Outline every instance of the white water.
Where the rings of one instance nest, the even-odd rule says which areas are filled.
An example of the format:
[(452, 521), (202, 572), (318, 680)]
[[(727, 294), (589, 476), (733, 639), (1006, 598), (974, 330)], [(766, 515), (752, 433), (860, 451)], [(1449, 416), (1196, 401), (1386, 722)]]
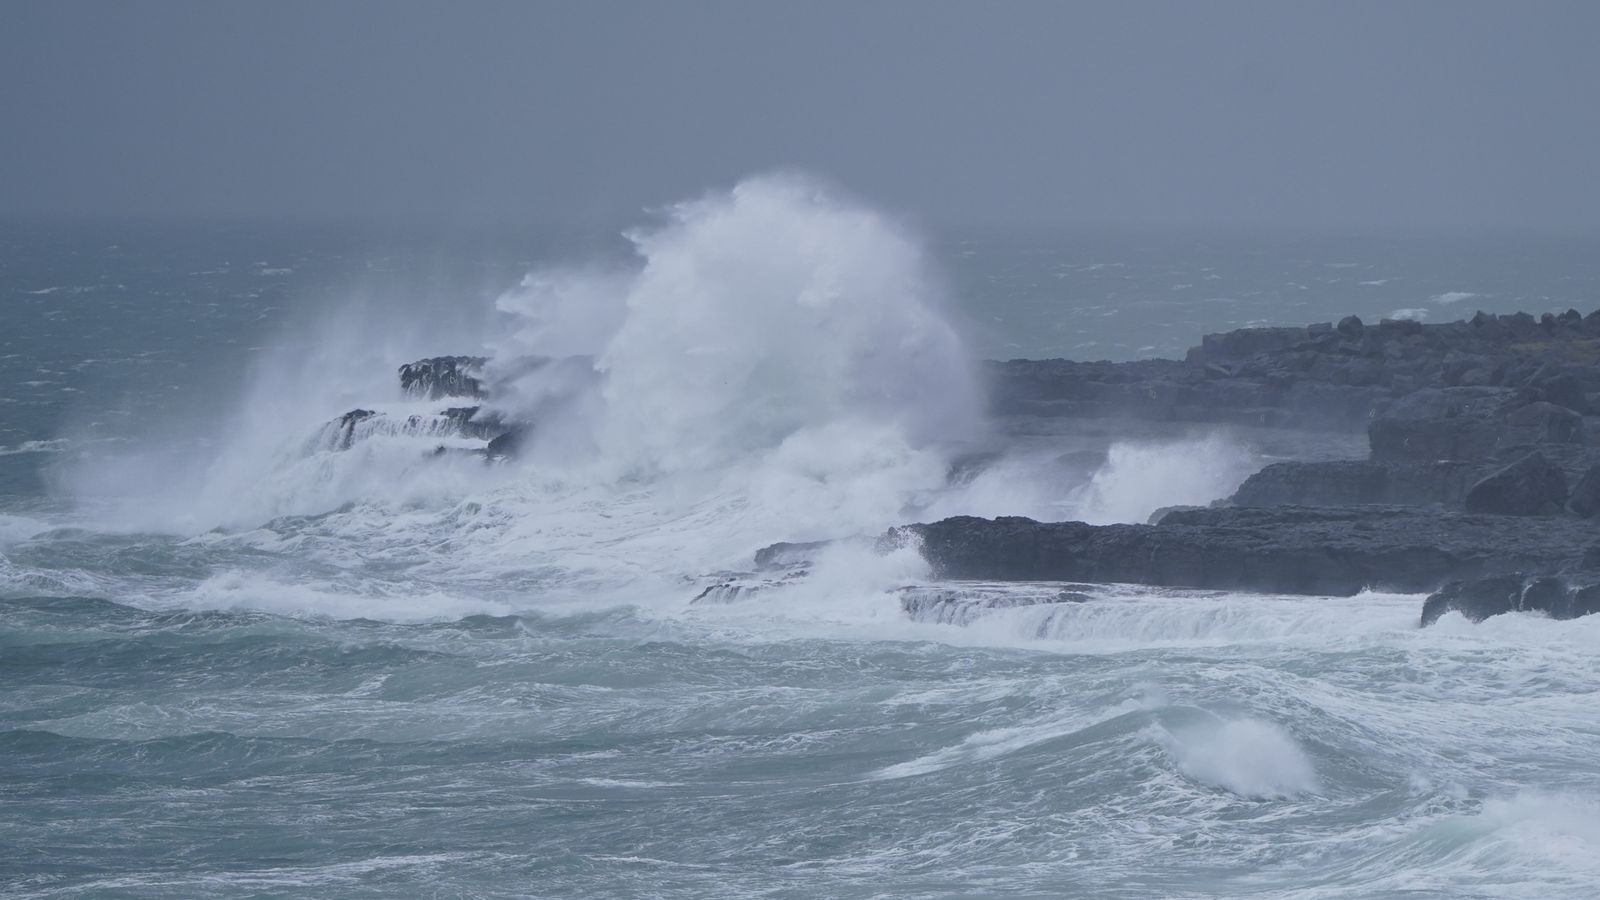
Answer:
[[(947, 475), (955, 455), (989, 441), (973, 362), (946, 316), (939, 278), (912, 237), (896, 224), (803, 178), (773, 175), (670, 208), (660, 224), (630, 233), (636, 257), (627, 263), (553, 264), (493, 299), (475, 336), (460, 328), (424, 352), (415, 343), (428, 329), (412, 321), (398, 334), (387, 309), (358, 303), (323, 315), (303, 334), (264, 354), (232, 423), (201, 423), (211, 441), (173, 459), (93, 460), (69, 479), (81, 497), (125, 496), (111, 517), (127, 527), (195, 534), (219, 526), (261, 546), (281, 546), (251, 529), (282, 516), (319, 516), (318, 524), (291, 536), (298, 550), (340, 566), (354, 553), (408, 556), (435, 583), (480, 584), (486, 579), (539, 585), (546, 602), (655, 603), (684, 591), (682, 579), (747, 565), (752, 552), (770, 542), (873, 534), (906, 521), (966, 512), (1054, 516), (1073, 508), (1096, 520), (1143, 519), (1167, 490), (1184, 502), (1221, 496), (1232, 473), (1191, 483), (1128, 477), (1144, 450), (1120, 447), (1090, 490), (1005, 463), (959, 491), (950, 489)], [(513, 464), (487, 467), (475, 458), (432, 458), (426, 451), (441, 444), (432, 414), (466, 399), (424, 403), (399, 397), (395, 366), (427, 352), (482, 352), (491, 357), (485, 376), (495, 387), (488, 412), (532, 419), (535, 432)], [(357, 406), (383, 414), (356, 424), (347, 450), (329, 421)], [(867, 594), (885, 588), (875, 562), (859, 564)], [(1163, 457), (1179, 464), (1194, 455), (1186, 446)], [(528, 366), (529, 358), (562, 358), (561, 365)], [(391, 615), (379, 595), (368, 614)]]
[[(667, 211), (624, 262), (557, 261), (503, 294), (440, 293), (434, 303), (399, 310), (361, 296), (303, 322), (253, 359), (254, 375), (229, 421), (176, 422), (161, 454), (73, 458), (66, 480), (86, 506), (69, 530), (46, 514), (0, 515), (0, 595), (24, 598), (2, 648), (27, 676), (0, 696), (35, 805), (4, 838), (29, 840), (36, 870), (57, 864), (41, 822), (102, 853), (100, 888), (161, 894), (424, 892), (572, 896), (930, 896), (1590, 896), (1600, 875), (1594, 711), (1600, 617), (1566, 623), (1519, 615), (1417, 628), (1420, 597), (1284, 598), (1104, 585), (933, 584), (914, 546), (886, 555), (841, 543), (803, 579), (726, 603), (688, 604), (714, 571), (744, 568), (767, 542), (853, 535), (957, 513), (1140, 522), (1159, 506), (1207, 502), (1229, 492), (1260, 460), (1223, 436), (1116, 441), (1096, 472), (1073, 472), (1037, 442), (1021, 449), (986, 431), (967, 352), (942, 311), (939, 280), (903, 228), (800, 179), (757, 179)], [(433, 454), (432, 412), (449, 405), (400, 397), (394, 367), (423, 355), (485, 352), (498, 410), (539, 423), (527, 454), (510, 466)], [(84, 804), (55, 754), (128, 776), (101, 804)], [(327, 422), (356, 407), (388, 413), (343, 451), (328, 448)], [(972, 450), (1006, 453), (955, 486), (949, 468)], [(320, 844), (285, 857), (311, 812)], [(405, 869), (408, 883), (362, 884), (384, 865)], [(199, 832), (231, 836), (200, 856), (186, 849)], [(43, 734), (91, 740), (39, 751)], [(231, 839), (242, 822), (260, 826), (255, 844)], [(524, 356), (569, 357), (563, 365), (529, 368)]]

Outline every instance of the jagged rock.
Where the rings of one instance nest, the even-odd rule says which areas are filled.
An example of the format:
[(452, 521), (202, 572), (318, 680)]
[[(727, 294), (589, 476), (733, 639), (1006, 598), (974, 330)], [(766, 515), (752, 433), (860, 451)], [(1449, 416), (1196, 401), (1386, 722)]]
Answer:
[(440, 356), (421, 360), (401, 366), (399, 372), (401, 388), (408, 396), (430, 399), (440, 399), (449, 397), (483, 398), (487, 395), (477, 375), (486, 362), (486, 358), (466, 356)]
[(1189, 351), (1189, 362), (1210, 362), (1247, 357), (1259, 353), (1279, 350), (1299, 343), (1310, 336), (1305, 328), (1245, 328), (1227, 333), (1204, 335), (1200, 346)]
[[(1322, 323), (1304, 328), (1255, 328), (1205, 336), (1183, 361), (1147, 360), (1124, 363), (1076, 363), (1063, 360), (1018, 360), (994, 364), (994, 405), (997, 412), (1070, 417), (1115, 417), (1341, 430), (1366, 424), (1375, 411), (1412, 392), (1460, 387), (1479, 390), (1510, 386), (1523, 392), (1506, 402), (1545, 401), (1583, 413), (1598, 409), (1589, 398), (1600, 391), (1600, 314), (1577, 319), (1569, 312), (1542, 324), (1526, 313), (1498, 316), (1480, 312), (1469, 322), (1426, 324), (1411, 320), (1384, 320), (1370, 327), (1349, 316), (1336, 326)], [(1464, 435), (1464, 448), (1445, 440), (1447, 454), (1477, 448), (1477, 436)], [(1436, 451), (1425, 436), (1418, 436), (1411, 460)], [(1473, 430), (1461, 422), (1454, 430)]]
[(1545, 364), (1525, 379), (1523, 385), (1533, 399), (1564, 407), (1579, 414), (1593, 412), (1588, 399), (1585, 379), (1576, 373), (1552, 364)]
[(803, 567), (797, 567), (774, 577), (762, 577), (753, 573), (724, 573), (690, 600), (690, 604), (727, 603), (738, 602), (771, 592), (804, 577), (807, 573)]
[[(1537, 444), (1554, 443), (1583, 444), (1585, 436), (1583, 417), (1571, 408), (1540, 400), (1511, 409), (1503, 419), (1509, 430), (1518, 430), (1523, 433), (1517, 436), (1524, 442)], [(1503, 437), (1497, 444), (1504, 446), (1513, 442)]]
[[(1088, 525), (1080, 522), (1046, 523), (1012, 517), (989, 520), (965, 516), (891, 530), (879, 540), (884, 548), (917, 541), (938, 578), (1013, 581), (1115, 582), (1286, 593), (1349, 595), (1368, 587), (1411, 592), (1430, 591), (1449, 580), (1508, 571), (1550, 573), (1571, 565), (1594, 537), (1587, 523), (1571, 518), (1513, 519), (1399, 507), (1339, 508), (1213, 508), (1170, 511), (1159, 525)], [(794, 563), (816, 553), (817, 545), (776, 545), (757, 557)]]
[(833, 543), (832, 541), (814, 541), (812, 542), (782, 542), (768, 546), (756, 552), (754, 562), (758, 569), (765, 571), (807, 564), (822, 550)]
[(1368, 430), (1372, 459), (1415, 462), (1458, 461), (1482, 461), (1490, 458), (1501, 436), (1500, 417), (1515, 392), (1500, 388), (1455, 387), (1418, 390), (1392, 403), (1373, 420)]
[(1482, 474), (1482, 466), (1471, 463), (1440, 462), (1432, 463), (1387, 463), (1364, 460), (1341, 460), (1337, 461), (1293, 461), (1270, 464), (1246, 479), (1229, 501), (1232, 505), (1241, 507), (1441, 504), (1451, 506), (1460, 505), (1467, 490)]
[(1420, 623), (1424, 627), (1432, 624), (1445, 614), (1453, 611), (1460, 612), (1473, 621), (1516, 610), (1526, 579), (1521, 573), (1508, 573), (1473, 580), (1450, 582), (1429, 596), (1424, 602)]
[(1480, 622), (1486, 618), (1511, 612), (1539, 612), (1561, 621), (1600, 612), (1600, 580), (1554, 575), (1525, 576), (1521, 573), (1506, 573), (1483, 578), (1449, 583), (1430, 595), (1424, 604), (1421, 616), (1421, 626), (1430, 626), (1448, 612), (1459, 612), (1472, 622)]
[(1180, 511), (1206, 508), (1195, 505), (1173, 505), (1158, 508), (1147, 517), (1146, 524), (1153, 525), (1158, 525), (1171, 514)]
[(333, 424), (330, 430), (324, 432), (324, 448), (332, 450), (348, 450), (354, 442), (354, 435), (357, 424), (378, 414), (374, 410), (356, 409), (341, 415)]
[(1567, 499), (1567, 483), (1565, 473), (1538, 452), (1533, 452), (1477, 482), (1469, 490), (1465, 498), (1465, 507), (1470, 512), (1503, 515), (1529, 516), (1555, 514), (1561, 511)]
[(1577, 515), (1588, 519), (1600, 512), (1600, 463), (1588, 468), (1578, 480), (1568, 498), (1567, 508)]

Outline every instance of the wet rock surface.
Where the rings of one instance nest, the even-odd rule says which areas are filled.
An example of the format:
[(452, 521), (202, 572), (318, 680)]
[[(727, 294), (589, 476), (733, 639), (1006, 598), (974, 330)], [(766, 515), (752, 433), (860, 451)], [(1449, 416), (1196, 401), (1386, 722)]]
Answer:
[(1157, 525), (1089, 525), (1077, 522), (1043, 523), (1021, 518), (986, 519), (961, 517), (896, 529), (882, 537), (886, 543), (917, 540), (938, 577), (987, 580), (1117, 582), (1178, 587), (1230, 589), (1276, 593), (1350, 595), (1367, 588), (1405, 592), (1428, 592), (1451, 580), (1509, 571), (1554, 573), (1576, 564), (1593, 531), (1578, 519), (1549, 517), (1522, 521), (1511, 531), (1505, 517), (1436, 512), (1408, 507), (1300, 508), (1173, 510)]
[(1600, 612), (1600, 573), (1564, 575), (1525, 575), (1521, 573), (1506, 573), (1478, 579), (1450, 582), (1429, 596), (1422, 607), (1421, 625), (1429, 626), (1448, 613), (1460, 613), (1472, 622), (1511, 612), (1538, 612), (1554, 619), (1569, 619)]
[[(1341, 429), (1365, 426), (1391, 402), (1421, 390), (1453, 388), (1488, 389), (1481, 396), (1517, 395), (1521, 402), (1545, 401), (1588, 415), (1600, 387), (1600, 314), (1570, 312), (1541, 321), (1525, 313), (1497, 316), (1480, 313), (1466, 321), (1427, 325), (1411, 320), (1384, 320), (1372, 325), (1355, 318), (1303, 327), (1245, 329), (1207, 336), (1181, 360), (1146, 360), (1122, 363), (1051, 360), (1014, 360), (989, 364), (997, 411), (1052, 416), (1111, 417)], [(1430, 452), (1420, 443), (1406, 455)]]
[(399, 367), (399, 378), (402, 391), (409, 396), (435, 400), (450, 397), (457, 397), (481, 399), (487, 396), (479, 376), (487, 361), (484, 357), (462, 356), (439, 356), (420, 360)]
[[(1089, 525), (1084, 523), (960, 517), (896, 528), (877, 539), (881, 549), (916, 543), (939, 578), (999, 582), (1070, 581), (1345, 596), (1367, 589), (1431, 593), (1420, 621), (1428, 625), (1450, 610), (1476, 620), (1507, 611), (1531, 611), (1566, 619), (1600, 609), (1600, 560), (1600, 443), (1594, 415), (1600, 403), (1600, 313), (1559, 315), (1477, 315), (1466, 321), (1437, 325), (1385, 320), (1371, 325), (1355, 317), (1303, 328), (1257, 328), (1207, 336), (1185, 359), (1121, 363), (1023, 359), (990, 364), (996, 411), (1046, 418), (1115, 419), (1367, 431), (1367, 459), (1285, 460), (1268, 465), (1247, 479), (1232, 497), (1209, 508), (1165, 508), (1147, 524)], [(758, 553), (758, 565), (780, 568), (800, 566), (822, 546), (785, 544)], [(937, 600), (927, 600), (933, 619), (944, 614)]]

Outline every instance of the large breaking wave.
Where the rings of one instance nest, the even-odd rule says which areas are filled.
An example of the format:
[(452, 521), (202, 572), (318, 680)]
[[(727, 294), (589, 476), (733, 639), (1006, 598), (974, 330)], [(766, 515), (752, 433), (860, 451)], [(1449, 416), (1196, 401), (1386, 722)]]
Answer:
[[(67, 482), (82, 499), (124, 501), (104, 513), (128, 527), (195, 535), (217, 527), (238, 540), (296, 543), (309, 555), (336, 564), (375, 554), (408, 555), (445, 582), (516, 570), (522, 586), (564, 591), (679, 577), (738, 564), (766, 542), (870, 533), (913, 518), (945, 489), (954, 456), (983, 437), (982, 394), (972, 361), (945, 311), (939, 278), (906, 228), (812, 180), (788, 175), (759, 177), (665, 210), (656, 225), (628, 233), (634, 254), (624, 261), (562, 262), (537, 268), (512, 289), (482, 300), (482, 314), (454, 315), (458, 327), (430, 331), (427, 308), (398, 312), (381, 304), (347, 304), (300, 323), (299, 332), (261, 353), (231, 421), (194, 423), (206, 438), (154, 456), (96, 461), (68, 474)], [(517, 459), (500, 465), (430, 451), (442, 443), (438, 408), (400, 394), (395, 367), (416, 357), (450, 352), (482, 353), (493, 391), (484, 414), (530, 419), (534, 429)], [(386, 414), (337, 429), (328, 423), (357, 408)]]

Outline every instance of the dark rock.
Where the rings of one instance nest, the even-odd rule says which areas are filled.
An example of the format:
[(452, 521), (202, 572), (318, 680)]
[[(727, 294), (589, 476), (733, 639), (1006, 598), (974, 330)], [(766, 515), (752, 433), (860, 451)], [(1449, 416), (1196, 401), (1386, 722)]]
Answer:
[[(1504, 416), (1503, 422), (1511, 428), (1528, 430), (1523, 439), (1535, 444), (1552, 443), (1583, 444), (1585, 430), (1582, 416), (1568, 407), (1541, 400), (1514, 408)], [(1507, 443), (1502, 437), (1501, 444)]]
[[(1090, 525), (1075, 522), (1042, 523), (1020, 518), (983, 519), (962, 517), (892, 530), (879, 543), (886, 547), (917, 540), (938, 578), (991, 580), (1112, 582), (1289, 593), (1349, 595), (1368, 587), (1409, 592), (1429, 591), (1450, 580), (1509, 571), (1554, 572), (1572, 563), (1590, 537), (1587, 525), (1571, 517), (1510, 520), (1504, 517), (1438, 512), (1401, 507), (1216, 509), (1172, 510), (1159, 525)], [(772, 553), (788, 552), (793, 545), (779, 545)]]
[(1490, 458), (1500, 437), (1500, 417), (1506, 405), (1512, 400), (1514, 392), (1501, 388), (1456, 387), (1419, 390), (1392, 403), (1374, 419), (1368, 429), (1372, 458), (1376, 460), (1431, 462), (1442, 460), (1477, 461)]
[(462, 436), (490, 440), (505, 430), (505, 425), (497, 416), (487, 415), (480, 416), (480, 406), (447, 408), (441, 415), (454, 426), (456, 432)]
[(1379, 325), (1380, 332), (1412, 336), (1424, 334), (1424, 324), (1416, 319), (1390, 319), (1386, 318), (1380, 320)]
[(1153, 525), (1158, 525), (1171, 514), (1180, 511), (1199, 509), (1207, 508), (1202, 506), (1190, 505), (1173, 505), (1171, 506), (1161, 507), (1152, 512), (1147, 518), (1146, 524)]
[(1247, 479), (1229, 500), (1233, 505), (1247, 507), (1274, 506), (1336, 506), (1383, 503), (1388, 493), (1388, 469), (1383, 464), (1352, 460), (1325, 462), (1283, 462), (1270, 464)]
[(1465, 496), (1465, 507), (1470, 512), (1503, 515), (1529, 516), (1559, 513), (1567, 500), (1567, 483), (1565, 473), (1538, 452), (1533, 452), (1474, 484)]
[(1483, 578), (1449, 583), (1430, 595), (1424, 603), (1421, 619), (1422, 626), (1431, 625), (1448, 612), (1459, 612), (1472, 622), (1479, 622), (1492, 616), (1513, 612), (1536, 612), (1562, 621), (1600, 612), (1600, 579), (1557, 575), (1525, 576), (1519, 573), (1506, 573)]
[(1273, 463), (1246, 479), (1229, 501), (1233, 505), (1242, 507), (1388, 505), (1460, 505), (1469, 487), (1483, 474), (1479, 464), (1447, 462), (1425, 463), (1387, 463), (1364, 460), (1335, 461), (1297, 461)]
[(814, 541), (812, 542), (782, 542), (768, 546), (756, 552), (754, 559), (755, 564), (759, 570), (779, 569), (810, 563), (821, 550), (834, 542), (828, 541)]
[(332, 435), (330, 437), (327, 431), (322, 432), (327, 436), (325, 443), (326, 449), (335, 450), (348, 450), (353, 445), (355, 428), (358, 423), (378, 415), (374, 410), (356, 409), (342, 415), (335, 421)]
[(1600, 464), (1587, 469), (1579, 479), (1569, 495), (1567, 503), (1568, 509), (1577, 515), (1588, 519), (1600, 512)]
[(443, 356), (420, 360), (400, 367), (399, 376), (402, 390), (409, 396), (431, 399), (450, 397), (483, 398), (487, 396), (477, 375), (486, 362), (486, 358), (465, 356)]
[[(1542, 328), (1527, 314), (1496, 317), (1481, 312), (1471, 321), (1428, 325), (1412, 320), (1381, 320), (1375, 328), (1349, 316), (1335, 327), (1324, 323), (1304, 328), (1254, 328), (1207, 336), (1183, 360), (1077, 363), (1064, 360), (1017, 360), (994, 364), (994, 405), (996, 412), (1079, 417), (1121, 417), (1162, 421), (1188, 421), (1340, 430), (1369, 422), (1374, 412), (1405, 395), (1431, 389), (1511, 385), (1528, 390), (1518, 401), (1542, 400), (1583, 412), (1589, 411), (1589, 394), (1600, 394), (1600, 341), (1588, 339), (1589, 319), (1579, 328), (1565, 315), (1560, 328)], [(1469, 442), (1463, 449), (1446, 439), (1446, 454), (1459, 449), (1489, 451), (1488, 442), (1458, 434)], [(1437, 448), (1421, 437), (1407, 458), (1420, 459)], [(1446, 430), (1474, 430), (1460, 422)]]
[(1584, 380), (1574, 373), (1546, 364), (1527, 378), (1523, 386), (1530, 390), (1532, 399), (1545, 401), (1581, 413), (1591, 412)]
[(1252, 328), (1202, 336), (1202, 345), (1189, 351), (1189, 362), (1210, 362), (1248, 357), (1259, 353), (1281, 350), (1299, 343), (1310, 336), (1305, 328)]
[(1466, 581), (1449, 582), (1424, 601), (1420, 624), (1424, 627), (1431, 625), (1448, 612), (1460, 612), (1472, 621), (1480, 621), (1485, 618), (1515, 610), (1520, 599), (1525, 579), (1519, 572)]
[(788, 585), (805, 577), (806, 571), (803, 567), (789, 570), (774, 577), (764, 577), (751, 573), (724, 573), (714, 582), (706, 587), (690, 600), (690, 604), (729, 603), (743, 601)]

